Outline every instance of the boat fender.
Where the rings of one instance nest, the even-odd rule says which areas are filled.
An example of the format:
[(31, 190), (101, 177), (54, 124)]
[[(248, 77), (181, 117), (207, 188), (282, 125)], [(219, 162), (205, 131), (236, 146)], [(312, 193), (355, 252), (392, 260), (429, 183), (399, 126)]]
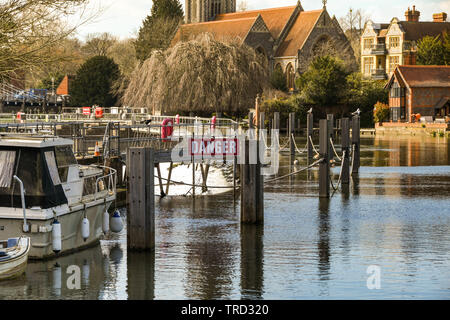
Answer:
[(121, 232), (123, 228), (123, 223), (122, 219), (120, 215), (120, 211), (116, 210), (111, 218), (110, 224), (110, 228), (112, 232), (117, 233)]
[(103, 222), (102, 226), (103, 232), (105, 235), (109, 232), (110, 226), (110, 217), (108, 211), (106, 210), (103, 214)]
[(86, 217), (82, 220), (82, 224), (81, 231), (83, 240), (85, 241), (89, 238), (90, 232), (90, 225), (89, 221)]
[(174, 129), (173, 126), (173, 120), (169, 118), (167, 118), (162, 122), (161, 131), (161, 137), (163, 142), (167, 142), (169, 141), (168, 138), (171, 138), (173, 134)]
[(57, 219), (53, 222), (52, 235), (52, 242), (53, 250), (55, 253), (59, 253), (61, 251), (62, 247), (61, 225), (60, 223)]

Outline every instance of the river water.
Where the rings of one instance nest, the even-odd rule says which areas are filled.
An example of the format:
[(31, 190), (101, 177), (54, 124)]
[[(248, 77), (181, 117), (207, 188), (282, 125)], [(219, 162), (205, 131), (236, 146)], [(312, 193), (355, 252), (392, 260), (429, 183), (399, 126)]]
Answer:
[[(68, 256), (45, 262), (30, 262), (25, 275), (20, 278), (0, 283), (0, 299), (258, 299), (450, 299), (450, 140), (438, 137), (378, 136), (362, 139), (361, 171), (348, 189), (336, 192), (330, 200), (318, 200), (317, 169), (273, 183), (265, 188), (265, 222), (263, 227), (241, 226), (239, 222), (239, 201), (234, 203), (232, 193), (197, 198), (194, 204), (191, 198), (179, 197), (158, 200), (156, 204), (156, 249), (153, 254), (127, 252), (126, 231), (103, 240), (99, 246)], [(81, 272), (81, 288), (68, 289), (69, 266), (77, 266)], [(282, 157), (281, 175), (302, 167), (305, 161), (301, 158), (300, 166), (292, 168), (288, 157)], [(375, 273), (367, 273), (370, 266), (379, 276), (378, 289), (368, 289), (368, 281)], [(333, 168), (334, 180), (338, 178), (339, 168)], [(307, 141), (299, 139), (296, 145), (303, 146)]]

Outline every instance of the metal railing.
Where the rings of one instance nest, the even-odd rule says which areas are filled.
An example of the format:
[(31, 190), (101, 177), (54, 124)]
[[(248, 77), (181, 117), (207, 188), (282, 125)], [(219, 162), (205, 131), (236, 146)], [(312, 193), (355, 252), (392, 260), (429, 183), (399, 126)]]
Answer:
[[(104, 176), (97, 175), (95, 176), (99, 176), (96, 180), (95, 187), (95, 191), (94, 200), (96, 201), (98, 197), (99, 192), (99, 185), (100, 181), (102, 181), (105, 188), (106, 189), (100, 191), (105, 191), (105, 190), (109, 193), (111, 193), (116, 194), (117, 174), (117, 170), (114, 169), (109, 167), (103, 166), (94, 166), (97, 168), (101, 168), (103, 171), (102, 175)], [(109, 172), (108, 174), (104, 175), (104, 173), (107, 169)], [(105, 184), (105, 179), (107, 182), (107, 184)]]

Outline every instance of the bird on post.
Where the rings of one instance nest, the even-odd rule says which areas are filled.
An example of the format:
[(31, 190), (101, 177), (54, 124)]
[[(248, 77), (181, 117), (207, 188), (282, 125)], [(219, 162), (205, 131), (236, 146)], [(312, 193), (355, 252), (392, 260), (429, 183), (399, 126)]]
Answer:
[(313, 112), (313, 108), (310, 108), (310, 111), (309, 109), (307, 113), (310, 114)]
[(359, 108), (354, 112), (353, 111), (352, 115), (357, 115), (358, 117), (361, 113), (361, 112)]

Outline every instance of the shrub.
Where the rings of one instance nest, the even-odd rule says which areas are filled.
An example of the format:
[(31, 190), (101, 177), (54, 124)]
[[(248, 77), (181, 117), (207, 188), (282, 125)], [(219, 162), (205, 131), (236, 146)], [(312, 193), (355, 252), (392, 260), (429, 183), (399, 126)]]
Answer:
[(389, 119), (389, 112), (390, 114), (389, 106), (386, 104), (379, 102), (377, 102), (374, 107), (374, 121), (375, 123), (379, 123)]
[(274, 89), (279, 90), (285, 92), (288, 90), (286, 81), (286, 77), (282, 70), (280, 66), (277, 66), (271, 75), (270, 80), (270, 82)]

